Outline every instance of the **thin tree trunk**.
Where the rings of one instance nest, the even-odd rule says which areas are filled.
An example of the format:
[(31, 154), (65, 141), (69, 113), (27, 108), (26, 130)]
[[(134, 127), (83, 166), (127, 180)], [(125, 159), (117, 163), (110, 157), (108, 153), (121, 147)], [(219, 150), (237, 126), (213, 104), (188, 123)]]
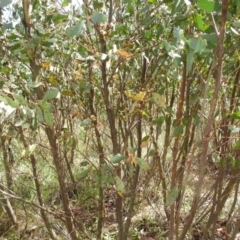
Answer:
[[(6, 181), (7, 185), (7, 192), (12, 191), (13, 182), (12, 169), (13, 159), (11, 159), (9, 149), (10, 148), (9, 143), (5, 136), (1, 136), (1, 143), (3, 155), (3, 161), (5, 172)], [(3, 199), (2, 201), (4, 210), (5, 208), (7, 213), (7, 214), (12, 225), (18, 226), (17, 225), (17, 218), (15, 212), (13, 208), (14, 204), (14, 200), (9, 200), (9, 198), (3, 194)], [(4, 190), (2, 184), (1, 186), (1, 190)]]
[[(107, 74), (107, 60), (103, 60), (101, 64), (101, 68), (102, 80), (103, 85), (102, 94), (104, 101), (107, 117), (110, 129), (111, 137), (112, 144), (113, 150), (112, 149), (114, 155), (118, 154), (120, 151), (120, 149), (118, 141), (118, 133), (116, 128), (115, 117), (115, 113), (113, 108), (110, 103), (109, 96), (109, 91), (108, 87), (109, 81)], [(119, 240), (123, 240), (124, 238), (123, 214), (123, 203), (122, 196), (119, 195), (116, 190), (116, 211), (118, 226), (118, 238)], [(98, 33), (101, 46), (101, 52), (107, 54), (106, 42), (99, 29), (99, 25), (95, 25), (95, 28)], [(116, 167), (116, 174), (121, 180), (121, 165), (119, 164), (120, 165)]]
[[(17, 217), (14, 211), (11, 203), (8, 196), (7, 196), (2, 193), (1, 192), (2, 197), (1, 201), (3, 209), (5, 209), (7, 213), (9, 219), (12, 226), (15, 226), (17, 230)], [(4, 191), (2, 192), (6, 191), (2, 183), (0, 181), (0, 190)], [(7, 191), (9, 190), (8, 188)]]
[(5, 174), (6, 178), (7, 186), (9, 190), (12, 190), (13, 180), (12, 174), (12, 170), (11, 161), (9, 154), (9, 148), (8, 141), (5, 136), (1, 136), (1, 143), (3, 154), (3, 162), (5, 170)]
[[(90, 92), (89, 101), (90, 105), (91, 119), (94, 126), (96, 138), (97, 140), (97, 144), (99, 159), (99, 167), (98, 171), (99, 176), (98, 187), (99, 191), (98, 210), (98, 216), (97, 235), (97, 239), (100, 240), (102, 239), (102, 231), (104, 223), (104, 190), (102, 184), (102, 177), (103, 177), (101, 168), (105, 161), (104, 150), (101, 138), (101, 130), (99, 126), (99, 122), (96, 110), (95, 111), (94, 103), (95, 93), (93, 88), (91, 88)], [(89, 69), (89, 81), (91, 85), (92, 83), (92, 66), (90, 62), (88, 63)]]
[[(133, 212), (136, 195), (137, 187), (139, 176), (140, 169), (138, 164), (135, 169), (135, 171), (133, 183), (131, 189), (131, 194), (129, 206), (127, 214), (127, 218), (126, 222), (124, 226), (124, 233), (123, 240), (127, 240), (130, 226)], [(141, 114), (140, 112), (138, 117), (137, 132), (138, 146), (137, 153), (137, 157), (141, 158), (141, 150), (142, 132), (142, 122), (141, 124), (142, 118)]]
[[(45, 129), (51, 148), (53, 159), (55, 165), (58, 178), (64, 211), (65, 211), (65, 221), (68, 232), (72, 239), (74, 240), (78, 239), (77, 234), (75, 230), (68, 199), (65, 182), (64, 170), (63, 166), (63, 162), (60, 156), (56, 136), (56, 132), (50, 127), (46, 125)], [(25, 28), (25, 32), (26, 38), (31, 39), (31, 32), (30, 9), (30, 0), (22, 0), (23, 10), (24, 14)], [(28, 52), (30, 66), (32, 73), (32, 79), (34, 83), (38, 76), (40, 71), (40, 67), (37, 62), (36, 55), (36, 49), (29, 49)], [(37, 98), (41, 100), (44, 94), (43, 87), (41, 86), (36, 89)]]
[(184, 226), (181, 234), (178, 240), (184, 240), (185, 236), (191, 225), (195, 216), (197, 210), (201, 192), (204, 180), (204, 174), (206, 166), (207, 157), (209, 144), (210, 140), (210, 133), (211, 133), (215, 110), (217, 105), (219, 92), (220, 90), (222, 74), (223, 53), (223, 47), (225, 32), (225, 27), (227, 18), (228, 6), (231, 1), (223, 0), (222, 3), (223, 5), (221, 17), (221, 23), (220, 32), (216, 32), (218, 38), (218, 42), (215, 55), (217, 60), (216, 73), (214, 92), (213, 98), (211, 102), (210, 110), (208, 116), (206, 126), (204, 132), (202, 152), (200, 159), (199, 176), (198, 182), (196, 186), (194, 199), (192, 205), (188, 219)]
[[(37, 194), (37, 197), (39, 204), (42, 208), (40, 208), (40, 212), (43, 220), (51, 238), (51, 239), (56, 240), (57, 238), (57, 237), (51, 226), (50, 222), (44, 210), (43, 211), (44, 205), (44, 200), (43, 202), (41, 187), (40, 182), (38, 177), (37, 168), (37, 161), (34, 154), (33, 153), (28, 157), (30, 157), (32, 168), (34, 181)], [(25, 139), (24, 133), (22, 127), (19, 127), (20, 138), (24, 146), (25, 150), (28, 150), (29, 145), (28, 144)]]
[[(135, 171), (133, 183), (131, 189), (131, 196), (128, 210), (127, 215), (127, 219), (124, 228), (123, 240), (127, 240), (130, 226), (133, 213), (135, 200), (139, 176), (140, 168), (138, 164), (135, 169)], [(137, 126), (136, 124), (137, 132), (137, 157), (140, 158), (142, 157), (142, 116), (141, 111), (143, 108), (143, 102), (141, 102), (140, 104), (139, 102), (139, 107), (137, 117)], [(142, 67), (142, 71), (140, 85), (141, 83), (141, 88), (143, 88), (145, 84), (147, 68), (147, 61), (145, 57), (143, 57)]]
[[(187, 80), (187, 71), (186, 62), (184, 62), (183, 67), (183, 74), (180, 91), (180, 96), (178, 102), (177, 114), (176, 118), (177, 124), (176, 122), (176, 127), (180, 126), (183, 114), (185, 95), (185, 91)], [(177, 168), (178, 162), (179, 146), (180, 136), (176, 136), (174, 143), (173, 150), (173, 162), (172, 166), (171, 185), (171, 191), (175, 186), (176, 188), (177, 180)], [(170, 207), (170, 214), (169, 233), (169, 240), (173, 240), (174, 236), (175, 226), (175, 221), (177, 221), (175, 217), (176, 215), (176, 201), (174, 201)]]
[(50, 127), (46, 127), (45, 129), (51, 148), (54, 164), (56, 168), (57, 175), (60, 188), (60, 191), (62, 199), (63, 209), (65, 213), (65, 223), (69, 234), (73, 240), (77, 240), (78, 239), (76, 230), (75, 229), (71, 212), (69, 204), (69, 201), (66, 189), (65, 176), (64, 172), (63, 159), (61, 159), (59, 151), (59, 146), (58, 146), (55, 132)]

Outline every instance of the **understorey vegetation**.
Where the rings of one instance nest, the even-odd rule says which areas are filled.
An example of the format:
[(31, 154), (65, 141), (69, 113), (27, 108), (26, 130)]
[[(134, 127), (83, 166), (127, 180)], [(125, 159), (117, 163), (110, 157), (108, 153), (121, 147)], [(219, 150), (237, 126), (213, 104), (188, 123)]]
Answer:
[(240, 203), (239, 194), (240, 172), (240, 111), (239, 107), (240, 91), (240, 0), (191, 0), (170, 1), (166, 0), (84, 0), (80, 1), (60, 0), (0, 0), (0, 193), (0, 236), (4, 239), (92, 239), (101, 240), (218, 239), (240, 239)]

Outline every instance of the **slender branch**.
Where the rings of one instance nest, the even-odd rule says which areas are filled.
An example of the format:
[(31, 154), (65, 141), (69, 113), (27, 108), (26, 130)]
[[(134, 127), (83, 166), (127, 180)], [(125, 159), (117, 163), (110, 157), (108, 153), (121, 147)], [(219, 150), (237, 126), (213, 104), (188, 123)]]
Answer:
[[(10, 198), (18, 200), (25, 203), (29, 205), (31, 205), (41, 210), (43, 210), (48, 213), (53, 215), (57, 216), (57, 214), (50, 210), (33, 202), (28, 201), (18, 196), (13, 193), (8, 193), (8, 192), (1, 189), (0, 188), (0, 192), (4, 195)], [(4, 186), (1, 182), (0, 185), (4, 187)]]
[(215, 58), (217, 62), (215, 82), (213, 100), (212, 98), (210, 109), (208, 116), (207, 121), (204, 132), (204, 136), (202, 144), (202, 153), (200, 158), (199, 177), (198, 182), (196, 185), (195, 194), (194, 198), (188, 219), (183, 229), (179, 240), (185, 239), (186, 234), (194, 219), (198, 206), (202, 188), (204, 180), (204, 174), (206, 166), (209, 144), (211, 138), (210, 133), (211, 133), (215, 110), (217, 105), (218, 99), (221, 83), (222, 74), (223, 56), (223, 47), (226, 28), (227, 15), (229, 2), (228, 0), (222, 0), (223, 5), (221, 17), (221, 24), (220, 33), (218, 37), (218, 42), (217, 47), (215, 53)]
[(108, 20), (108, 24), (111, 24), (112, 20), (113, 12), (113, 0), (109, 0), (109, 13)]
[(214, 18), (213, 13), (211, 13), (211, 17), (215, 31), (217, 35), (218, 37), (219, 35), (219, 31)]

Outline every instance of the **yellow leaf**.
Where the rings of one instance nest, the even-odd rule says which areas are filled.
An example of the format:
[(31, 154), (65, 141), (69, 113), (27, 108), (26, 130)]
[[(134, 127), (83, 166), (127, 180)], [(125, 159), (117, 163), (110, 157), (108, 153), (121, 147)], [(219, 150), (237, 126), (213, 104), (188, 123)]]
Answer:
[(49, 77), (49, 82), (54, 85), (58, 84), (58, 81), (52, 76)]
[(90, 118), (92, 121), (92, 122), (96, 122), (97, 120), (96, 116), (95, 115), (91, 115)]
[(51, 62), (42, 62), (42, 68), (49, 68), (51, 66)]
[(141, 147), (143, 148), (147, 146), (148, 142), (149, 141), (145, 141), (141, 143)]
[(130, 92), (126, 91), (125, 90), (125, 95), (131, 99), (135, 101), (143, 101), (146, 95), (146, 92), (139, 92), (138, 94), (134, 95), (133, 96)]
[(118, 191), (117, 190), (118, 195), (122, 197), (123, 197), (123, 196), (122, 192)]
[(135, 82), (131, 79), (128, 79), (126, 83), (127, 86), (131, 85)]
[(126, 91), (125, 90), (125, 95), (130, 98), (131, 98), (132, 100), (133, 96), (130, 92)]
[(137, 161), (135, 155), (132, 160), (132, 163), (137, 164)]
[(70, 97), (74, 96), (74, 94), (71, 90), (67, 89), (66, 89), (61, 92), (62, 94), (62, 95), (66, 96), (70, 96)]
[(81, 77), (82, 76), (82, 72), (81, 69), (77, 69), (79, 70), (74, 71), (74, 75), (77, 77)]
[(146, 92), (141, 92), (137, 94), (136, 94), (133, 99), (133, 100), (138, 101), (143, 101), (144, 98), (146, 94)]
[(144, 116), (148, 116), (148, 115), (144, 110), (140, 110), (140, 111), (143, 117)]
[(124, 50), (119, 49), (117, 52), (117, 53), (120, 58), (127, 59), (132, 57), (133, 55)]
[(162, 108), (166, 108), (165, 99), (163, 96), (157, 93), (152, 93), (152, 99), (154, 103), (158, 105), (158, 106)]

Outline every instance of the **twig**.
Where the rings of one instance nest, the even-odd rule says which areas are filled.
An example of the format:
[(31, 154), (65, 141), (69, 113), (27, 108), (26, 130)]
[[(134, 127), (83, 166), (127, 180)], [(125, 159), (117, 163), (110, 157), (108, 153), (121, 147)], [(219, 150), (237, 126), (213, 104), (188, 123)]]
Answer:
[[(33, 206), (43, 210), (49, 213), (49, 214), (56, 215), (57, 215), (57, 214), (48, 209), (41, 206), (35, 203), (28, 201), (27, 201), (20, 197), (9, 193), (0, 189), (0, 192), (4, 195), (10, 198), (18, 200), (30, 205), (34, 205)], [(0, 184), (4, 187), (1, 183)]]
[(211, 17), (215, 31), (217, 35), (218, 37), (219, 35), (220, 34), (218, 29), (214, 18), (213, 13), (211, 13)]

